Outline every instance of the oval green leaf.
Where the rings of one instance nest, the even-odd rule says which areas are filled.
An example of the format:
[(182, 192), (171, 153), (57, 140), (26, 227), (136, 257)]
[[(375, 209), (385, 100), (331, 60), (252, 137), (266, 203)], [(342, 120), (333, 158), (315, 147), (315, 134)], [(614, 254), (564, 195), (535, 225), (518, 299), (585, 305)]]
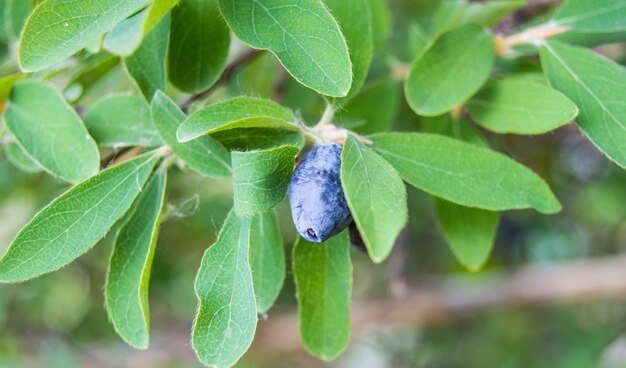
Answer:
[(405, 83), (405, 92), (408, 103), (416, 113), (426, 116), (436, 116), (449, 111), (468, 100), (488, 79), (494, 61), (494, 46), (492, 37), (489, 32), (476, 25), (467, 25), (448, 32), (441, 36), (434, 45), (415, 60), (411, 67)]
[(166, 15), (146, 36), (133, 54), (124, 59), (124, 64), (128, 72), (135, 81), (144, 96), (149, 102), (158, 90), (166, 91), (167, 81), (167, 54), (169, 42), (170, 16)]
[(162, 140), (171, 148), (173, 152), (193, 170), (200, 174), (212, 177), (223, 177), (230, 176), (231, 170), (231, 163), (230, 152), (214, 139), (208, 136), (201, 137), (195, 140), (185, 143), (179, 143), (176, 137), (176, 132), (180, 125), (185, 119), (185, 115), (175, 103), (166, 95), (158, 90), (152, 102), (152, 111), (154, 124)]
[(220, 0), (220, 6), (223, 15), (231, 29), (239, 39), (257, 49), (267, 49), (274, 53), (290, 74), (302, 84), (324, 95), (335, 97), (342, 97), (348, 94), (352, 81), (352, 68), (347, 45), (338, 25), (321, 0), (258, 0), (252, 1), (230, 0)]
[(300, 149), (294, 146), (280, 146), (273, 149), (243, 152), (237, 151), (232, 151), (232, 171), (234, 206), (236, 213), (241, 216), (249, 216), (266, 211), (276, 206), (284, 198), (293, 169), (295, 158)]
[(492, 249), (499, 218), (499, 214), (496, 212), (462, 206), (437, 198), (435, 198), (435, 205), (438, 222), (445, 237), (456, 258), (463, 266), (472, 271), (478, 271), (485, 263), (488, 259)]
[(130, 207), (136, 197), (141, 191), (159, 157), (156, 153), (148, 153), (108, 169), (80, 183), (63, 194), (42, 210), (19, 232), (0, 262), (0, 282), (15, 282), (24, 281), (55, 270), (68, 264), (88, 250), (106, 234), (113, 225)]
[(421, 133), (381, 133), (369, 137), (374, 141), (374, 149), (396, 169), (404, 180), (414, 186), (431, 194), (461, 205), (491, 210), (503, 210), (533, 208), (543, 213), (557, 213), (561, 207), (548, 185), (537, 175), (521, 164), (497, 152), (440, 135)]
[(147, 5), (149, 0), (109, 0), (105, 2), (89, 0), (57, 0), (53, 1), (45, 1), (36, 7), (26, 23), (19, 45), (19, 61), (22, 69), (29, 72), (36, 71), (46, 68), (72, 55), (103, 35), (125, 19)]
[(195, 291), (199, 302), (199, 306), (192, 333), (192, 346), (201, 362), (210, 367), (231, 367), (244, 354), (252, 342), (257, 322), (257, 310), (249, 261), (250, 237), (250, 219), (238, 217), (232, 210), (220, 231), (217, 241), (205, 253), (195, 281)]
[(161, 170), (150, 179), (130, 210), (130, 214), (116, 237), (113, 252), (110, 260), (105, 289), (105, 299), (108, 314), (118, 334), (131, 346), (142, 349), (147, 349), (149, 342), (149, 315), (148, 292), (151, 265), (158, 234), (160, 217), (164, 199), (166, 184), (166, 170)]
[(556, 42), (548, 42), (542, 46), (540, 52), (542, 65), (545, 73), (551, 85), (571, 99), (578, 107), (580, 111), (576, 120), (577, 124), (583, 132), (600, 150), (621, 167), (626, 167), (626, 107), (620, 97), (626, 95), (626, 70), (621, 66), (590, 51), (585, 49)]
[(278, 296), (284, 283), (286, 268), (285, 262), (284, 243), (280, 232), (278, 219), (275, 210), (270, 210), (261, 214), (257, 215), (251, 219), (250, 242), (250, 266), (251, 268), (258, 313), (265, 313), (271, 308)]
[(571, 121), (576, 117), (578, 110), (575, 104), (561, 93), (541, 84), (533, 83), (517, 79), (504, 79), (492, 82), (469, 101), (466, 105), (471, 116), (481, 126), (496, 133), (531, 134), (542, 134), (555, 129)]
[(398, 173), (390, 164), (369, 148), (350, 135), (347, 139), (342, 150), (341, 181), (345, 196), (353, 218), (367, 248), (370, 258), (377, 263), (382, 262), (389, 255), (397, 237), (407, 221), (408, 214), (406, 188)]
[(80, 118), (59, 92), (44, 83), (33, 81), (21, 81), (14, 85), (9, 105), (4, 116), (7, 127), (15, 137), (17, 142), (24, 151), (45, 170), (53, 175), (73, 183), (83, 180), (97, 173), (100, 166), (99, 152), (95, 142), (88, 132)]
[(137, 145), (142, 146), (153, 146), (163, 144), (153, 124), (149, 105), (143, 97), (136, 95), (114, 95), (103, 99), (88, 109), (84, 116), (84, 122), (90, 133), (99, 145), (116, 147)]
[(350, 334), (350, 299), (352, 288), (352, 268), (347, 230), (321, 243), (310, 243), (299, 236), (293, 249), (293, 269), (297, 295), (300, 336), (305, 347), (311, 354), (328, 361), (335, 359), (347, 346)]
[(217, 0), (181, 0), (180, 5), (172, 10), (171, 39), (169, 51), (169, 78), (174, 85), (185, 92), (198, 92), (206, 89), (215, 83), (225, 68), (230, 44), (230, 33), (220, 14)]
[(289, 109), (269, 100), (246, 97), (237, 97), (210, 105), (191, 114), (178, 129), (177, 137), (180, 142), (186, 142), (206, 134), (237, 128), (273, 128), (295, 130), (300, 130), (296, 125), (289, 123), (296, 119)]

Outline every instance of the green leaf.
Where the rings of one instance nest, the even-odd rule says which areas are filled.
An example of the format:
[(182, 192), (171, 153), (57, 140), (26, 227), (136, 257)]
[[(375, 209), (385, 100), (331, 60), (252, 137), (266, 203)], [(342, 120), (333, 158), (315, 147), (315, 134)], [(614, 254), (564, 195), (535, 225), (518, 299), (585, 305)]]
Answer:
[(527, 0), (496, 0), (480, 2), (469, 2), (465, 0), (447, 0), (440, 3), (432, 17), (432, 21), (430, 29), (431, 33), (435, 36), (452, 29), (458, 27), (468, 24), (474, 24), (489, 27), (494, 26), (510, 13), (525, 6)]
[(226, 64), (230, 42), (230, 33), (220, 14), (217, 0), (182, 0), (179, 6), (172, 10), (171, 39), (169, 53), (169, 70), (171, 82), (181, 90), (192, 93), (204, 90), (214, 84), (222, 73)]
[(352, 81), (352, 68), (347, 45), (338, 25), (321, 0), (259, 0), (251, 1), (229, 0), (220, 0), (220, 6), (223, 15), (231, 29), (239, 39), (257, 49), (267, 49), (274, 53), (290, 74), (302, 84), (324, 95), (335, 97), (342, 97), (348, 94)]
[(338, 22), (347, 44), (352, 65), (352, 84), (346, 97), (337, 100), (338, 104), (344, 104), (360, 90), (366, 78), (373, 55), (373, 48), (374, 46), (372, 24), (369, 0), (354, 0), (350, 1), (340, 0), (324, 0), (331, 13)]
[(110, 261), (105, 290), (105, 297), (108, 314), (118, 334), (131, 346), (142, 349), (147, 349), (149, 341), (149, 315), (148, 292), (151, 265), (158, 236), (159, 224), (165, 194), (166, 180), (166, 170), (160, 170), (158, 174), (152, 176), (133, 205), (127, 220), (121, 228), (116, 238), (112, 255)]
[(427, 133), (431, 133), (449, 136), (459, 140), (474, 144), (481, 147), (490, 148), (483, 136), (474, 128), (472, 124), (464, 120), (457, 120), (452, 118), (451, 114), (447, 114), (436, 117), (421, 120), (423, 127), (423, 131)]
[(250, 219), (237, 217), (235, 213), (231, 211), (222, 228), (216, 242), (205, 252), (195, 283), (195, 291), (199, 301), (199, 307), (192, 334), (192, 345), (201, 362), (212, 367), (229, 367), (235, 364), (250, 346), (256, 329), (257, 313), (253, 282), (248, 258), (250, 241)]
[(390, 10), (385, 0), (368, 0), (370, 7), (370, 14), (372, 22), (372, 31), (374, 44), (376, 49), (385, 49), (385, 42), (390, 36), (392, 32), (392, 22)]
[(15, 137), (21, 148), (45, 170), (52, 174), (70, 182), (77, 182), (85, 179), (98, 172), (100, 165), (97, 145), (74, 110), (54, 88), (40, 82), (32, 81), (22, 81), (15, 84), (13, 88), (10, 103), (4, 115), (7, 127)]
[(294, 130), (300, 130), (296, 125), (289, 123), (296, 120), (290, 110), (277, 104), (273, 101), (247, 97), (237, 97), (210, 105), (191, 114), (178, 129), (177, 137), (180, 142), (186, 142), (206, 134), (210, 134), (221, 131), (238, 128), (274, 128)]
[(241, 216), (248, 216), (263, 212), (276, 206), (284, 198), (290, 177), (293, 170), (295, 158), (300, 149), (293, 146), (280, 146), (273, 149), (243, 152), (232, 151), (232, 175), (235, 212)]
[(512, 79), (513, 80), (502, 79), (490, 83), (466, 104), (470, 114), (478, 124), (487, 129), (497, 133), (530, 134), (542, 134), (555, 129), (574, 119), (579, 111), (575, 104), (561, 93), (541, 84)]
[(251, 218), (250, 243), (250, 264), (252, 275), (258, 313), (265, 313), (271, 308), (278, 296), (282, 288), (285, 277), (285, 264), (284, 243), (280, 232), (278, 219), (275, 210), (270, 210)]
[(626, 72), (623, 67), (588, 50), (555, 42), (547, 42), (540, 48), (541, 60), (544, 71), (551, 85), (571, 99), (578, 107), (580, 111), (576, 120), (577, 124), (583, 132), (600, 150), (621, 167), (626, 167), (626, 108), (620, 97), (626, 95)]
[(561, 210), (561, 206), (546, 183), (529, 169), (515, 161), (497, 152), (443, 136), (423, 133), (381, 133), (368, 137), (374, 141), (374, 149), (396, 168), (402, 178), (412, 185), (431, 194), (461, 205), (491, 210), (503, 210), (533, 208), (543, 213), (555, 213)]
[(83, 0), (55, 0), (53, 1), (46, 1), (37, 6), (29, 18), (27, 22), (20, 41), (19, 60), (22, 69), (29, 72), (36, 71), (46, 68), (72, 55), (112, 29), (126, 18), (146, 6), (149, 0), (107, 0), (103, 1)]
[(0, 262), (0, 282), (15, 282), (24, 281), (58, 269), (68, 264), (88, 250), (105, 235), (117, 220), (128, 210), (149, 176), (159, 156), (154, 153), (148, 153), (108, 169), (80, 183), (63, 194), (42, 210), (19, 232)]
[(135, 95), (112, 95), (93, 105), (84, 115), (84, 122), (91, 135), (102, 146), (111, 146), (115, 147), (140, 145), (141, 146), (153, 146), (163, 144), (153, 124), (150, 107), (143, 97)]
[(7, 159), (15, 166), (19, 169), (28, 173), (35, 173), (41, 171), (41, 167), (34, 160), (30, 158), (18, 144), (13, 141), (5, 146), (5, 151)]
[(161, 21), (172, 8), (178, 4), (180, 0), (154, 0), (148, 7), (126, 19), (109, 32), (104, 39), (102, 45), (104, 49), (114, 54), (124, 56), (128, 56), (132, 54), (137, 50), (145, 36)]
[(626, 40), (626, 21), (624, 17), (626, 10), (626, 2), (623, 0), (609, 0), (600, 2), (593, 0), (570, 0), (564, 2), (561, 6), (554, 11), (551, 18), (546, 25), (558, 27), (567, 27), (568, 31), (555, 36), (554, 39), (560, 41), (588, 46), (593, 46), (606, 43), (614, 43)]
[(32, 2), (23, 0), (0, 0), (0, 40), (7, 41), (13, 40), (18, 38), (21, 32), (30, 10)]
[(400, 90), (397, 82), (390, 78), (386, 78), (367, 85), (358, 94), (339, 110), (335, 115), (336, 122), (343, 127), (360, 134), (370, 134), (389, 130), (398, 111)]
[(224, 148), (219, 142), (208, 136), (201, 137), (193, 141), (185, 143), (179, 143), (176, 138), (176, 131), (185, 118), (184, 114), (174, 102), (166, 95), (158, 90), (152, 102), (152, 113), (155, 126), (162, 140), (171, 148), (173, 152), (193, 170), (203, 175), (214, 177), (224, 177), (230, 175), (231, 160), (229, 151)]
[(167, 53), (169, 41), (170, 16), (166, 15), (146, 36), (136, 51), (131, 55), (124, 59), (124, 64), (128, 72), (135, 81), (141, 91), (149, 102), (158, 90), (165, 91), (167, 84)]
[(286, 145), (295, 146), (299, 148), (303, 148), (305, 143), (304, 136), (298, 131), (282, 129), (250, 128), (236, 128), (210, 134), (212, 137), (217, 140), (227, 148), (232, 151), (244, 151), (275, 148), (276, 147)]
[(493, 40), (489, 32), (475, 25), (467, 25), (446, 33), (439, 38), (432, 47), (423, 53), (412, 65), (405, 83), (405, 92), (408, 103), (416, 113), (426, 116), (435, 116), (450, 111), (456, 106), (463, 103), (479, 90), (486, 81), (492, 68), (494, 56), (494, 47)]
[(293, 249), (293, 269), (298, 301), (298, 311), (301, 339), (306, 349), (315, 356), (328, 361), (336, 358), (345, 348), (349, 341), (350, 329), (350, 300), (352, 285), (352, 266), (350, 258), (347, 230), (321, 243), (311, 243), (299, 237)]
[(499, 214), (495, 212), (461, 206), (455, 204), (444, 200), (436, 198), (435, 203), (437, 217), (441, 228), (455, 256), (463, 266), (473, 271), (478, 271), (484, 264), (487, 261), (493, 245), (496, 230), (499, 218)]
[(397, 237), (407, 221), (408, 215), (406, 188), (396, 170), (386, 161), (351, 135), (346, 140), (342, 153), (341, 181), (345, 196), (351, 213), (368, 251), (370, 258), (377, 263), (381, 262), (387, 258)]

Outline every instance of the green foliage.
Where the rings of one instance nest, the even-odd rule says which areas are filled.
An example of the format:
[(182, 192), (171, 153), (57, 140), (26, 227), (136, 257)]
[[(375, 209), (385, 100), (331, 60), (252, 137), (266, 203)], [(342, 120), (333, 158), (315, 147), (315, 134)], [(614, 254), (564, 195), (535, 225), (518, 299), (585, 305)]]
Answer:
[(545, 182), (529, 169), (499, 153), (443, 136), (415, 133), (381, 133), (371, 137), (374, 142), (374, 149), (395, 167), (403, 178), (412, 185), (429, 193), (461, 205), (491, 210), (503, 210), (523, 208), (534, 208), (543, 213), (554, 213), (560, 210), (561, 206)]
[(232, 211), (225, 222), (217, 240), (205, 253), (195, 281), (195, 290), (199, 302), (199, 306), (192, 334), (192, 345), (199, 358), (204, 364), (214, 367), (228, 367), (234, 365), (251, 344), (257, 324), (257, 310), (248, 253), (250, 248), (251, 232), (251, 220), (247, 218), (240, 218)]
[(228, 29), (220, 17), (217, 0), (181, 0), (181, 4), (172, 11), (171, 37), (169, 53), (169, 77), (171, 82), (183, 91), (190, 92), (202, 91), (215, 83), (224, 69), (230, 44), (230, 38)]
[(497, 133), (530, 134), (542, 134), (553, 130), (574, 119), (578, 112), (576, 105), (560, 93), (544, 85), (517, 79), (495, 80), (466, 103), (470, 114), (478, 124), (487, 129)]
[(40, 165), (43, 169), (60, 178), (72, 182), (77, 182), (83, 180), (96, 173), (100, 166), (98, 149), (95, 142), (87, 131), (80, 118), (59, 93), (52, 87), (42, 83), (31, 81), (23, 81), (13, 86), (10, 104), (4, 116), (7, 127), (15, 137), (17, 142), (27, 155)]
[[(200, 202), (212, 197), (215, 203), (200, 203), (203, 227), (209, 235), (215, 212), (231, 210), (214, 244), (205, 251), (194, 285), (199, 304), (191, 345), (204, 365), (226, 367), (236, 364), (253, 342), (258, 313), (267, 314), (282, 292), (287, 270), (283, 237), (290, 244), (294, 232), (282, 205), (295, 164), (315, 143), (342, 143), (341, 186), (327, 193), (344, 193), (355, 226), (373, 263), (382, 263), (390, 254), (402, 229), (419, 231), (425, 211), (406, 189), (404, 181), (434, 197), (436, 220), (456, 259), (468, 270), (477, 271), (489, 260), (501, 211), (533, 209), (545, 214), (558, 213), (562, 206), (546, 182), (552, 182), (569, 211), (576, 206), (588, 207), (612, 223), (620, 222), (620, 182), (607, 184), (606, 199), (569, 204), (572, 189), (561, 184), (584, 175), (586, 185), (596, 177), (584, 163), (573, 169), (568, 162), (579, 159), (569, 146), (578, 126), (588, 139), (621, 168), (626, 167), (625, 73), (623, 45), (601, 49), (616, 62), (578, 45), (593, 45), (626, 40), (626, 0), (568, 0), (527, 22), (511, 14), (527, 5), (523, 0), (472, 1), (462, 0), (391, 2), (380, 0), (41, 0), (0, 0), (0, 156), (26, 174), (13, 176), (52, 187), (41, 192), (59, 191), (43, 178), (51, 173), (57, 185), (74, 185), (41, 210), (19, 232), (0, 261), (0, 283), (24, 281), (61, 268), (89, 250), (115, 226), (117, 232), (105, 290), (106, 306), (114, 329), (131, 346), (147, 349), (149, 337), (148, 281), (161, 220), (188, 214), (165, 200), (180, 193), (165, 178), (181, 180)], [(349, 342), (352, 269), (347, 230), (321, 244), (296, 240), (292, 261), (299, 311), (301, 341), (310, 353), (327, 361), (338, 357)], [(3, 173), (13, 167), (0, 166), (0, 201), (5, 197)], [(545, 137), (501, 137), (510, 133), (520, 135), (552, 134)], [(324, 186), (324, 163), (314, 177)], [(188, 255), (189, 248), (175, 244), (177, 254)], [(432, 244), (420, 244), (419, 255), (429, 252)], [(575, 118), (575, 125), (556, 130)], [(180, 301), (182, 310), (194, 304)], [(540, 215), (528, 211), (524, 219)]]
[(494, 55), (494, 45), (489, 33), (484, 29), (474, 25), (469, 25), (452, 30), (440, 37), (432, 47), (419, 56), (412, 65), (405, 83), (405, 92), (408, 103), (416, 113), (426, 116), (436, 116), (452, 110), (455, 106), (464, 102), (468, 99), (486, 82), (492, 67)]
[(342, 153), (341, 180), (345, 196), (354, 220), (361, 234), (372, 260), (377, 263), (383, 261), (389, 254), (396, 238), (407, 221), (408, 211), (406, 201), (406, 190), (401, 178), (396, 171), (390, 164), (352, 136), (348, 136)]
[(179, 128), (177, 133), (177, 137), (180, 142), (186, 142), (203, 135), (231, 129), (242, 128), (273, 128), (298, 130), (298, 128), (290, 123), (294, 118), (292, 113), (287, 109), (269, 100), (257, 99), (246, 97), (239, 97), (214, 104), (195, 112), (187, 118)]
[(230, 153), (218, 142), (208, 136), (202, 137), (186, 143), (179, 143), (176, 138), (176, 132), (185, 119), (185, 115), (171, 99), (161, 92), (157, 92), (152, 102), (152, 111), (154, 124), (162, 140), (171, 148), (173, 152), (193, 170), (201, 174), (209, 176), (218, 177), (229, 176), (231, 169)]
[(117, 235), (109, 267), (105, 289), (106, 305), (109, 316), (119, 335), (132, 346), (143, 349), (148, 348), (149, 332), (149, 321), (148, 288), (153, 255), (158, 235), (160, 217), (164, 199), (166, 183), (166, 173), (163, 169), (151, 177), (131, 208), (129, 216)]
[(111, 146), (115, 147), (136, 145), (141, 146), (152, 146), (159, 145), (161, 141), (153, 123), (150, 107), (143, 97), (134, 95), (114, 95), (101, 100), (90, 108), (84, 115), (84, 122), (92, 137), (102, 146)]
[(296, 286), (301, 337), (304, 345), (311, 353), (325, 360), (331, 360), (337, 357), (348, 343), (350, 332), (350, 298), (352, 286), (352, 265), (350, 259), (348, 235), (345, 231), (321, 244), (311, 243), (299, 237), (293, 249), (293, 269)]
[(147, 5), (148, 0), (108, 0), (95, 2), (90, 0), (63, 0), (59, 1), (45, 1), (33, 11), (27, 22), (20, 41), (19, 57), (20, 65), (24, 71), (37, 71), (47, 68), (77, 52), (112, 29), (124, 19)]
[(252, 274), (258, 313), (266, 313), (274, 303), (282, 289), (286, 271), (286, 265), (283, 239), (280, 232), (278, 218), (274, 210), (270, 210), (255, 216), (251, 219), (250, 240), (250, 266)]
[(626, 94), (626, 72), (624, 68), (587, 50), (554, 42), (548, 42), (541, 48), (541, 59), (544, 70), (551, 85), (565, 94), (577, 105), (580, 111), (577, 121), (578, 125), (588, 138), (603, 152), (620, 166), (626, 167), (626, 108), (620, 99), (615, 97)]
[(234, 208), (239, 216), (248, 216), (264, 212), (276, 206), (282, 200), (286, 193), (288, 184), (294, 165), (294, 159), (300, 149), (294, 146), (282, 146), (271, 149), (244, 152), (232, 151), (232, 174), (234, 201)]
[(352, 83), (352, 67), (345, 39), (338, 25), (321, 0), (257, 0), (253, 1), (219, 0), (222, 14), (237, 37), (256, 49), (266, 49), (274, 53), (293, 77), (304, 85), (324, 95), (335, 97), (347, 96)]
[(27, 280), (45, 273), (53, 271), (69, 263), (85, 252), (104, 236), (111, 227), (128, 209), (141, 190), (158, 158), (156, 153), (148, 153), (120, 165), (110, 168), (77, 185), (63, 194), (42, 210), (22, 229), (0, 261), (0, 282), (14, 282)]

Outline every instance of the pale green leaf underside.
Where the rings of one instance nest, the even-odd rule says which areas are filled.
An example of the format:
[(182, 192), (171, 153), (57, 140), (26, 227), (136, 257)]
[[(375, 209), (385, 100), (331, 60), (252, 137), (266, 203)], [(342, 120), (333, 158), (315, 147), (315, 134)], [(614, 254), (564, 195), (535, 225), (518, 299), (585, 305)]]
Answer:
[(8, 160), (15, 166), (21, 170), (30, 173), (35, 173), (41, 171), (41, 167), (31, 158), (28, 155), (16, 142), (10, 142), (5, 147), (5, 153)]
[(298, 127), (291, 123), (296, 119), (289, 109), (269, 100), (247, 97), (237, 97), (210, 105), (193, 113), (182, 123), (177, 132), (177, 137), (180, 142), (186, 142), (206, 134), (237, 128), (273, 128), (298, 130)]
[(0, 282), (14, 282), (27, 280), (55, 270), (70, 263), (89, 249), (106, 234), (113, 225), (128, 209), (148, 178), (158, 158), (155, 153), (148, 153), (106, 170), (80, 183), (63, 194), (42, 210), (19, 232), (0, 262)]
[(349, 242), (346, 230), (322, 243), (311, 243), (299, 237), (293, 249), (293, 269), (298, 301), (299, 328), (302, 341), (306, 349), (315, 356), (325, 360), (333, 360), (343, 351), (348, 343), (350, 334), (350, 299), (352, 287), (352, 267), (349, 250)]
[(416, 113), (426, 116), (434, 116), (442, 114), (451, 110), (471, 97), (486, 82), (492, 67), (494, 58), (494, 45), (491, 35), (481, 27), (474, 25), (467, 25), (448, 32), (441, 36), (430, 49), (426, 51), (412, 64), (405, 83), (405, 92), (408, 103)]
[(335, 97), (345, 96), (349, 92), (352, 81), (352, 67), (347, 45), (338, 25), (321, 0), (253, 0), (249, 1), (231, 0), (220, 0), (220, 6), (223, 15), (231, 29), (241, 40), (256, 48), (269, 50), (275, 54), (291, 75), (302, 84), (322, 94)]
[(556, 42), (547, 42), (540, 50), (542, 66), (551, 85), (571, 99), (578, 107), (580, 111), (576, 120), (577, 124), (583, 132), (600, 150), (621, 167), (626, 167), (626, 107), (622, 98), (626, 95), (626, 72), (623, 67), (588, 50)]
[(154, 146), (162, 143), (153, 123), (149, 105), (143, 97), (136, 95), (113, 95), (100, 100), (86, 111), (84, 118), (84, 122), (90, 133), (99, 145), (116, 147), (137, 145), (142, 146)]
[(223, 177), (230, 176), (231, 170), (231, 161), (230, 152), (218, 142), (209, 136), (205, 136), (186, 143), (179, 143), (176, 137), (176, 132), (180, 125), (185, 119), (185, 115), (175, 103), (166, 95), (159, 91), (155, 95), (152, 101), (152, 111), (155, 127), (164, 142), (171, 148), (173, 152), (193, 170), (203, 175), (214, 177)]
[(246, 352), (252, 341), (256, 329), (257, 319), (257, 311), (249, 260), (250, 218), (239, 218), (232, 210), (222, 228), (216, 242), (205, 252), (195, 283), (195, 289), (199, 302), (199, 306), (192, 334), (192, 346), (201, 362), (212, 367), (231, 367)]
[(192, 93), (204, 90), (214, 84), (222, 73), (226, 64), (230, 42), (230, 33), (220, 14), (217, 0), (185, 0), (172, 10), (171, 39), (169, 51), (169, 77), (171, 82), (181, 90)]
[(443, 136), (423, 133), (381, 133), (369, 137), (374, 141), (374, 149), (393, 165), (403, 179), (412, 185), (431, 194), (461, 205), (496, 211), (529, 208), (533, 208), (543, 213), (555, 213), (561, 210), (561, 206), (547, 184), (537, 175), (521, 164), (497, 152)]
[(499, 217), (499, 213), (490, 211), (462, 206), (437, 198), (435, 198), (435, 204), (437, 217), (442, 231), (455, 256), (462, 265), (472, 271), (478, 271), (486, 262), (492, 249)]
[(158, 90), (165, 91), (167, 84), (167, 53), (169, 41), (170, 16), (166, 15), (146, 36), (133, 54), (124, 59), (124, 64), (128, 72), (135, 81), (147, 100), (150, 101)]
[(495, 25), (504, 17), (515, 10), (526, 6), (526, 0), (500, 0), (480, 2), (471, 2), (466, 0), (441, 1), (433, 14), (430, 29), (430, 33), (435, 37), (440, 34), (454, 28), (469, 24), (475, 24), (487, 27)]
[(50, 86), (37, 81), (22, 81), (15, 84), (13, 88), (10, 103), (4, 116), (7, 127), (15, 137), (17, 142), (24, 151), (45, 170), (52, 174), (70, 182), (78, 182), (91, 176), (98, 172), (100, 164), (99, 152), (95, 142), (72, 107), (68, 104), (60, 93)]
[(341, 179), (343, 190), (353, 218), (368, 250), (368, 254), (374, 262), (382, 262), (390, 253), (396, 238), (407, 221), (408, 213), (406, 191), (405, 185), (395, 169), (386, 161), (351, 135), (345, 142), (342, 152)]
[(284, 243), (280, 232), (278, 219), (275, 210), (270, 210), (257, 215), (251, 219), (250, 241), (250, 264), (257, 305), (258, 313), (266, 313), (274, 303), (278, 296), (282, 288), (285, 277), (286, 267), (285, 262)]
[(503, 79), (492, 82), (469, 101), (466, 105), (470, 114), (478, 124), (487, 129), (499, 133), (528, 134), (542, 134), (555, 129), (574, 119), (578, 113), (578, 109), (575, 104), (562, 94), (545, 85), (512, 79), (512, 80)]
[(131, 213), (117, 235), (109, 265), (109, 269), (105, 289), (105, 297), (108, 314), (118, 334), (128, 343), (134, 347), (144, 349), (148, 348), (149, 338), (149, 319), (148, 288), (153, 255), (158, 235), (159, 221), (164, 199), (166, 183), (166, 173), (164, 169), (157, 174), (152, 176), (130, 210)]
[(293, 170), (295, 158), (300, 149), (294, 146), (281, 146), (269, 150), (249, 151), (245, 152), (237, 151), (232, 151), (232, 172), (234, 203), (236, 214), (248, 216), (263, 212), (276, 206), (285, 196), (291, 174)]
[(559, 25), (566, 26), (577, 32), (594, 33), (617, 32), (626, 31), (626, 1), (622, 0), (604, 0), (600, 1), (594, 0), (568, 0), (554, 12), (550, 20)]
[(115, 27), (119, 23), (148, 4), (149, 0), (54, 0), (41, 2), (36, 8), (28, 19), (20, 41), (19, 56), (20, 65), (24, 71), (37, 71), (53, 65), (58, 62), (72, 55)]

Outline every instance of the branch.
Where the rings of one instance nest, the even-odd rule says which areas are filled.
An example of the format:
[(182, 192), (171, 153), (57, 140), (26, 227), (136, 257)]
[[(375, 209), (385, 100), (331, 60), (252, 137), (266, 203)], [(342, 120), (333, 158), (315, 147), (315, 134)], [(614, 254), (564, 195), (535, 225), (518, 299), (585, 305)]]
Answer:
[(181, 109), (186, 112), (190, 105), (194, 102), (207, 96), (217, 88), (225, 83), (234, 75), (236, 71), (261, 54), (261, 51), (255, 49), (251, 49), (241, 55), (230, 63), (225, 69), (218, 80), (210, 87), (206, 90), (192, 95), (182, 102), (180, 104)]

